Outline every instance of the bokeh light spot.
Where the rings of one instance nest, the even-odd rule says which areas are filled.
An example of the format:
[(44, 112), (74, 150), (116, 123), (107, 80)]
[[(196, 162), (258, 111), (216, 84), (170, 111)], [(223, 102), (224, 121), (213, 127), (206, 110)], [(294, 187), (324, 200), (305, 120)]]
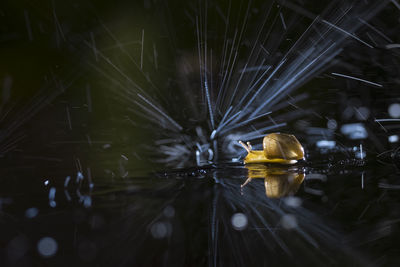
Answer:
[(39, 212), (39, 210), (37, 208), (33, 207), (28, 209), (25, 212), (25, 217), (29, 218), (33, 218), (36, 217)]
[(389, 106), (388, 111), (389, 115), (393, 118), (400, 118), (400, 104), (398, 103), (394, 103)]
[(231, 221), (233, 227), (237, 230), (242, 230), (246, 228), (248, 223), (248, 220), (246, 215), (242, 213), (237, 213), (233, 215)]
[(58, 245), (56, 241), (53, 238), (49, 237), (42, 237), (44, 238), (40, 239), (37, 245), (37, 247), (39, 254), (43, 257), (50, 257), (55, 255), (58, 249)]
[(282, 227), (289, 230), (289, 229), (293, 229), (297, 227), (297, 220), (295, 216), (291, 214), (287, 214), (283, 216), (282, 215), (281, 221)]
[(388, 137), (388, 141), (391, 143), (395, 143), (399, 141), (399, 136), (397, 135), (392, 135)]
[(161, 239), (166, 237), (168, 233), (167, 225), (163, 222), (157, 222), (153, 224), (151, 228), (151, 233), (153, 237), (157, 239)]
[(167, 218), (171, 218), (174, 217), (175, 213), (175, 211), (174, 207), (173, 207), (170, 205), (169, 205), (165, 207), (163, 211), (163, 213)]
[(287, 197), (283, 199), (285, 204), (290, 207), (296, 208), (301, 206), (302, 202), (302, 200), (298, 197), (291, 196)]
[(332, 130), (335, 130), (337, 127), (337, 121), (334, 119), (329, 119), (327, 123), (327, 127)]

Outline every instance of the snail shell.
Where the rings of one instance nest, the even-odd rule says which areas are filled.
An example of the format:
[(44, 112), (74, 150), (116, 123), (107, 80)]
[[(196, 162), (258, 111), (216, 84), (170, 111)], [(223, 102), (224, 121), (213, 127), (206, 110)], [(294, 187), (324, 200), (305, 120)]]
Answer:
[(244, 160), (244, 164), (251, 163), (267, 163), (290, 164), (294, 164), (299, 160), (304, 158), (304, 151), (302, 146), (294, 135), (279, 133), (272, 133), (265, 136), (263, 140), (263, 150), (252, 150), (252, 147), (250, 143), (245, 144), (244, 142), (240, 141), (239, 142), (248, 153)]
[(263, 140), (263, 149), (265, 157), (269, 159), (276, 159), (295, 160), (299, 160), (304, 158), (304, 151), (302, 146), (294, 135), (279, 133), (272, 133), (265, 136)]

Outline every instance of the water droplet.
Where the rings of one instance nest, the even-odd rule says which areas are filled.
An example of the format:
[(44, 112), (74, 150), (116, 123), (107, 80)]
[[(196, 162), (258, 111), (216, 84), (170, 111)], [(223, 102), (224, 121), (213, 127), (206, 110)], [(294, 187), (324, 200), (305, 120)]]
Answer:
[(246, 228), (248, 223), (248, 220), (246, 215), (242, 213), (237, 213), (233, 215), (231, 221), (233, 227), (237, 230), (242, 230)]
[(392, 135), (388, 137), (388, 141), (391, 143), (395, 143), (399, 141), (399, 136), (397, 135)]
[(354, 123), (352, 124), (346, 124), (342, 125), (341, 130), (341, 132), (349, 138), (353, 140), (358, 139), (364, 139), (368, 137), (368, 134), (363, 124), (361, 123)]
[(153, 237), (157, 239), (161, 239), (166, 237), (168, 232), (167, 226), (165, 223), (161, 222), (157, 222), (153, 224), (151, 228), (151, 233)]
[(25, 217), (29, 218), (33, 218), (36, 217), (39, 212), (39, 210), (37, 208), (33, 207), (28, 209), (25, 212)]
[(42, 237), (44, 238), (40, 239), (37, 245), (37, 247), (39, 254), (43, 257), (49, 257), (54, 256), (58, 249), (58, 245), (57, 243), (53, 238), (49, 237)]
[(289, 230), (289, 229), (293, 229), (297, 227), (297, 220), (295, 216), (291, 214), (287, 214), (283, 216), (282, 215), (281, 221), (282, 227)]
[(320, 148), (323, 148), (332, 149), (336, 146), (336, 142), (335, 141), (327, 140), (319, 140), (318, 142), (317, 140), (316, 146)]
[(164, 214), (167, 218), (171, 218), (174, 217), (175, 213), (175, 211), (174, 207), (173, 207), (169, 205), (165, 207), (163, 212)]
[(400, 104), (398, 103), (394, 103), (389, 106), (388, 111), (389, 115), (393, 118), (400, 118)]
[(328, 119), (327, 126), (328, 128), (332, 130), (335, 130), (337, 128), (337, 124), (336, 120), (332, 119), (330, 119), (329, 121)]
[(287, 197), (283, 199), (285, 204), (290, 207), (296, 208), (301, 206), (302, 202), (302, 200), (300, 198), (292, 196), (288, 196), (290, 197)]

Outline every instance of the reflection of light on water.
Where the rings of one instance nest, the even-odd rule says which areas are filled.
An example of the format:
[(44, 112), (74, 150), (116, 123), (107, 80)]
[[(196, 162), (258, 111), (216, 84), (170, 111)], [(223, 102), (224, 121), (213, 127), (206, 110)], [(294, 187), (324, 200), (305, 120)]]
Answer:
[(288, 206), (290, 207), (297, 208), (301, 206), (302, 202), (301, 198), (293, 196), (290, 196), (283, 198), (284, 203)]
[(33, 218), (37, 216), (39, 212), (39, 210), (37, 208), (33, 207), (28, 209), (25, 212), (25, 217), (29, 218)]
[(295, 194), (303, 181), (305, 177), (304, 172), (295, 168), (290, 169), (283, 167), (269, 166), (262, 164), (248, 164), (244, 166), (248, 169), (248, 178), (242, 186), (243, 187), (249, 183), (253, 179), (262, 178), (264, 179), (265, 191), (266, 196), (272, 198), (277, 198)]
[(388, 141), (391, 143), (395, 143), (399, 141), (399, 136), (397, 135), (392, 135), (388, 137)]
[(335, 130), (337, 127), (337, 121), (334, 119), (329, 119), (327, 123), (327, 127), (331, 130)]
[(398, 103), (394, 103), (389, 106), (388, 111), (389, 115), (393, 118), (400, 118), (400, 104)]
[(44, 238), (40, 239), (37, 245), (37, 248), (40, 255), (44, 257), (50, 257), (56, 254), (56, 253), (58, 249), (58, 245), (56, 241), (51, 237), (42, 237)]
[(163, 214), (168, 218), (173, 218), (175, 215), (175, 210), (173, 206), (169, 205), (165, 207), (163, 211)]
[(172, 230), (172, 225), (168, 222), (155, 222), (151, 227), (151, 232), (152, 236), (156, 239), (161, 239), (166, 237), (171, 234)]
[[(106, 261), (105, 265), (137, 265), (142, 266), (163, 265), (170, 265), (178, 259), (188, 259), (189, 264), (198, 263), (198, 258), (210, 262), (217, 262), (213, 266), (222, 264), (227, 266), (238, 265), (258, 266), (266, 259), (274, 258), (287, 264), (294, 257), (311, 254), (301, 259), (302, 263), (315, 262), (319, 265), (327, 261), (335, 263), (343, 262), (354, 258), (354, 254), (341, 244), (342, 235), (334, 228), (324, 222), (324, 215), (310, 207), (310, 197), (307, 190), (302, 190), (294, 196), (298, 187), (308, 183), (307, 187), (323, 188), (319, 182), (328, 180), (327, 174), (311, 173), (304, 176), (303, 169), (297, 166), (276, 167), (259, 164), (245, 166), (237, 164), (166, 172), (156, 176), (133, 179), (122, 179), (104, 184), (96, 180), (96, 186), (92, 194), (95, 205), (89, 209), (84, 208), (73, 193), (77, 186), (74, 179), (70, 181), (68, 188), (72, 194), (72, 203), (66, 202), (62, 193), (57, 195), (57, 208), (40, 208), (40, 216), (36, 215), (34, 220), (23, 219), (28, 222), (45, 221), (55, 225), (60, 221), (70, 217), (73, 223), (60, 224), (61, 229), (51, 227), (50, 232), (42, 238), (53, 238), (43, 240), (32, 248), (45, 260), (52, 255), (58, 258), (66, 254), (65, 243), (74, 244), (75, 258), (95, 265)], [(65, 203), (76, 208), (72, 213), (63, 207)], [(247, 185), (240, 190), (240, 185), (249, 177)], [(157, 248), (157, 257), (154, 251), (149, 252), (149, 248)], [(60, 229), (65, 230), (63, 235), (59, 234)], [(244, 253), (243, 248), (253, 253)], [(215, 177), (221, 182), (214, 183)], [(63, 188), (63, 178), (59, 184)], [(15, 244), (10, 242), (10, 246), (14, 248)], [(267, 190), (265, 186), (273, 186)], [(51, 181), (51, 185), (58, 186)], [(40, 183), (41, 190), (44, 184)]]
[(237, 213), (233, 215), (231, 221), (233, 227), (237, 230), (241, 230), (245, 229), (248, 223), (248, 220), (246, 215), (242, 213)]
[(291, 214), (286, 214), (282, 216), (281, 221), (282, 227), (289, 230), (289, 229), (293, 229), (297, 227), (297, 220), (295, 216)]
[(54, 208), (57, 205), (55, 199), (56, 189), (55, 187), (51, 187), (49, 191), (49, 205)]
[(335, 141), (327, 140), (319, 140), (318, 142), (317, 140), (316, 146), (320, 148), (325, 148), (332, 149), (336, 146), (336, 142)]
[(341, 130), (341, 132), (345, 135), (350, 139), (366, 139), (368, 136), (368, 134), (365, 128), (364, 124), (360, 123), (353, 123), (351, 124), (346, 124), (342, 125)]

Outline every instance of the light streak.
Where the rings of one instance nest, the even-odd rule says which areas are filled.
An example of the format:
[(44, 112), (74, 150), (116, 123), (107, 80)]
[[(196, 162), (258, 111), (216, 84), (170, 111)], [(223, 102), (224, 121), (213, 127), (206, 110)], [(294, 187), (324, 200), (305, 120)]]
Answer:
[(384, 87), (380, 84), (369, 81), (359, 78), (343, 74), (332, 72), (334, 73), (330, 73), (333, 75), (345, 78), (347, 78), (355, 80), (366, 83), (367, 84), (373, 85), (379, 87)]

